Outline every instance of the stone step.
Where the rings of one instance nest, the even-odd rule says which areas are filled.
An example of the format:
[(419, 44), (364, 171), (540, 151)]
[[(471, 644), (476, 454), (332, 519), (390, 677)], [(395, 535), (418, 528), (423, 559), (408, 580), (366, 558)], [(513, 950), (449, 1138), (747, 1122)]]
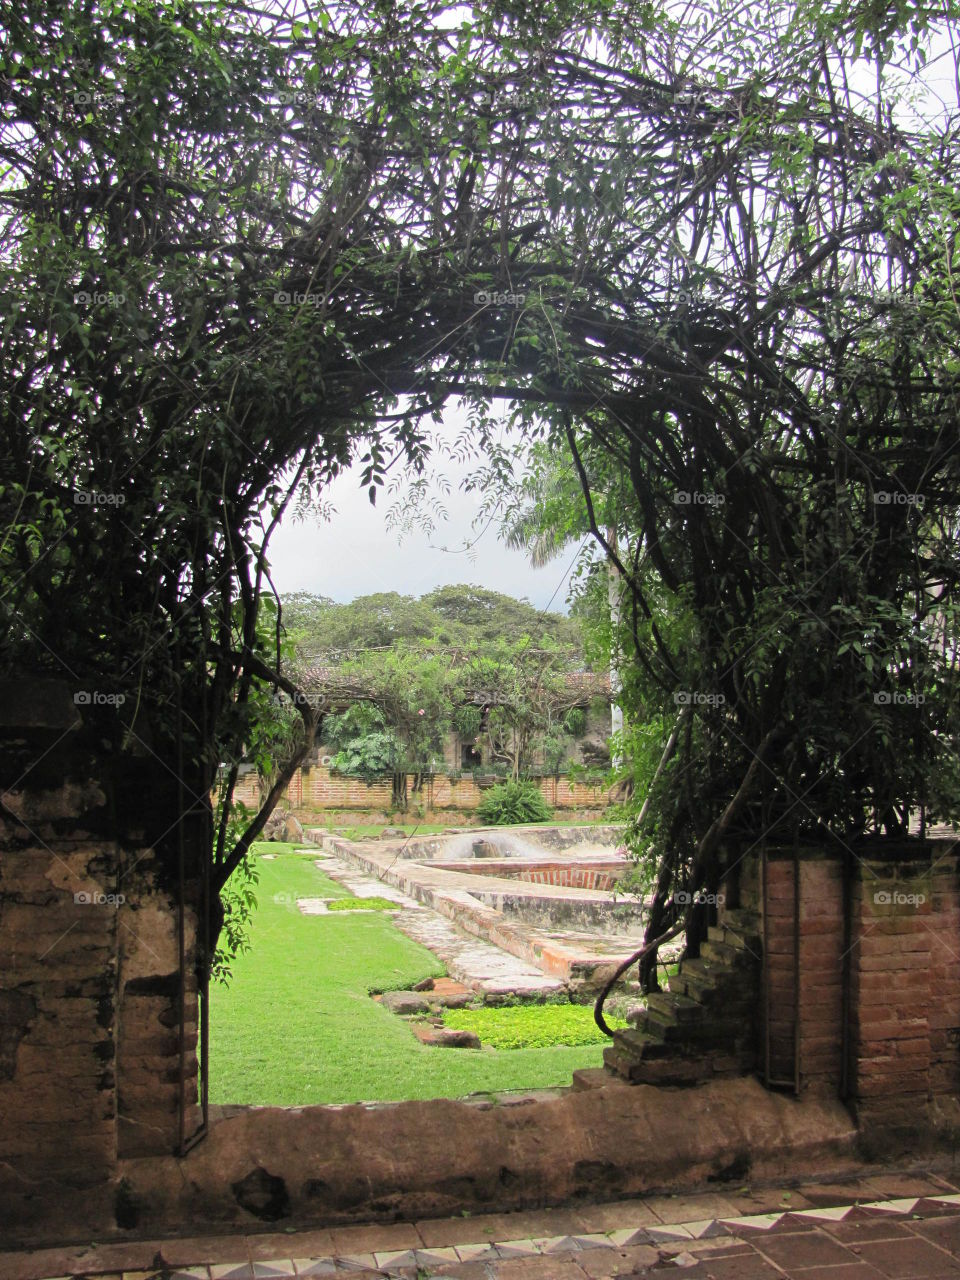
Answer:
[(684, 995), (671, 992), (662, 992), (649, 995), (647, 999), (647, 1011), (659, 1011), (669, 1020), (683, 1025), (702, 1016), (702, 1007), (697, 1001)]
[(641, 1066), (641, 1060), (619, 1049), (614, 1044), (605, 1048), (603, 1052), (604, 1068), (614, 1076), (627, 1081), (632, 1084), (638, 1082)]
[(720, 943), (709, 940), (701, 943), (700, 957), (712, 963), (738, 973), (751, 968), (759, 963), (759, 953), (754, 946), (737, 947), (727, 943)]
[(708, 927), (708, 941), (720, 943), (740, 951), (744, 950), (753, 951), (759, 954), (760, 944), (759, 934), (753, 931), (745, 931), (726, 925)]
[[(702, 990), (714, 987), (727, 976), (727, 970), (722, 966), (703, 959), (687, 959), (682, 964), (680, 972), (686, 980), (697, 988)], [(691, 994), (691, 998), (697, 998)]]
[(742, 956), (749, 953), (738, 949), (723, 941), (708, 940), (700, 944), (700, 957), (728, 968), (734, 967)]
[(614, 1033), (613, 1046), (619, 1051), (630, 1055), (637, 1059), (644, 1058), (660, 1058), (675, 1055), (675, 1047), (667, 1043), (659, 1036), (648, 1030), (632, 1029), (621, 1029)]
[(604, 1068), (585, 1068), (575, 1070), (572, 1075), (572, 1086), (575, 1091), (588, 1091), (604, 1087), (610, 1083), (610, 1072)]

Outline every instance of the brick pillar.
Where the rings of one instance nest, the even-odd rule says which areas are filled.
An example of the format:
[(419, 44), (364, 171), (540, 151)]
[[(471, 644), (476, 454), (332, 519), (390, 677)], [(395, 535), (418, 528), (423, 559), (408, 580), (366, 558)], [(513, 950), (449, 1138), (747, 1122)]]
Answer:
[[(74, 705), (74, 690), (58, 682), (25, 680), (0, 684), (0, 1204), (0, 1240), (11, 1245), (47, 1234), (90, 1238), (115, 1226), (119, 1212), (129, 1226), (129, 1206), (122, 1206), (119, 1159), (130, 1154), (171, 1154), (176, 1148), (179, 1126), (180, 1019), (177, 846), (170, 847), (178, 788), (150, 757), (104, 752), (98, 724)], [(188, 908), (184, 918), (189, 1030), (184, 1044), (188, 1082), (196, 1078), (194, 973), (196, 914)], [(190, 833), (192, 886), (208, 822), (202, 813)]]
[(854, 904), (854, 939), (851, 974), (851, 1091), (859, 1120), (886, 1127), (916, 1126), (931, 1095), (932, 954), (939, 931), (928, 855), (920, 861), (866, 862), (860, 865)]
[[(763, 923), (766, 1011), (770, 1044), (770, 1079), (789, 1086), (795, 1080), (795, 1052), (799, 1060), (799, 1083), (801, 1092), (838, 1095), (842, 1081), (844, 946), (844, 893), (842, 860), (835, 853), (801, 847), (796, 863), (792, 849), (768, 849), (765, 868), (766, 906)], [(760, 867), (743, 874), (744, 893), (760, 907), (762, 903)]]

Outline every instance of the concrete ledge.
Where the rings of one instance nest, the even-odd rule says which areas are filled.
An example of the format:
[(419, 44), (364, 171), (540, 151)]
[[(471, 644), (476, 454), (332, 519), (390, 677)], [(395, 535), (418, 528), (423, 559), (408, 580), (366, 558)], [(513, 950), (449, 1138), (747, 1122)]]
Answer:
[(137, 1234), (175, 1229), (185, 1234), (279, 1223), (281, 1228), (409, 1219), (470, 1212), (534, 1208), (736, 1181), (838, 1175), (856, 1167), (856, 1129), (845, 1107), (831, 1099), (801, 1102), (765, 1091), (756, 1080), (740, 1079), (679, 1091), (617, 1084), (511, 1105), (435, 1100), (373, 1107), (235, 1108), (212, 1125), (210, 1136), (184, 1158), (126, 1160), (121, 1166), (128, 1223)]

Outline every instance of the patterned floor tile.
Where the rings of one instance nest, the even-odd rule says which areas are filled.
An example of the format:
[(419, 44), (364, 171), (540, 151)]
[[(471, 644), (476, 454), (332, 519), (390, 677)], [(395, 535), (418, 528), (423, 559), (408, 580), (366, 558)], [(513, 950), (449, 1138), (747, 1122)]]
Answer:
[(812, 1221), (817, 1222), (821, 1221), (836, 1222), (844, 1220), (850, 1214), (850, 1206), (839, 1206), (837, 1207), (827, 1207), (798, 1210), (791, 1210), (787, 1216), (790, 1221)]
[(407, 1268), (416, 1266), (415, 1252), (411, 1250), (393, 1251), (378, 1251), (374, 1253), (377, 1268), (386, 1271), (392, 1269)]
[(341, 1271), (371, 1271), (376, 1272), (378, 1268), (373, 1253), (342, 1255), (337, 1260)]
[(425, 1249), (419, 1249), (415, 1250), (416, 1265), (421, 1268), (443, 1266), (457, 1263), (459, 1259), (454, 1246)]
[(913, 1212), (919, 1202), (918, 1196), (910, 1198), (895, 1199), (862, 1203), (859, 1207), (867, 1211), (894, 1214), (908, 1214)]
[(316, 1277), (323, 1277), (335, 1274), (338, 1268), (334, 1259), (329, 1258), (299, 1259), (293, 1259), (297, 1276)]
[(532, 1241), (538, 1251), (544, 1254), (571, 1252), (580, 1251), (576, 1238), (568, 1235), (537, 1239)]
[(660, 1226), (650, 1226), (644, 1230), (653, 1243), (662, 1243), (691, 1238), (691, 1234), (683, 1224), (664, 1224)]
[(589, 1234), (578, 1234), (573, 1237), (580, 1249), (583, 1250), (606, 1247), (611, 1247), (613, 1243), (608, 1233), (591, 1233)]
[(494, 1245), (500, 1258), (513, 1258), (538, 1256), (540, 1251), (532, 1239), (517, 1239), (498, 1242)]
[(251, 1263), (228, 1263), (226, 1264), (215, 1264), (210, 1267), (211, 1280), (256, 1280)]
[(607, 1234), (611, 1243), (617, 1247), (624, 1247), (649, 1244), (652, 1238), (648, 1235), (648, 1228), (641, 1228), (637, 1229), (629, 1228), (630, 1229), (616, 1230)]
[(292, 1260), (271, 1260), (269, 1261), (254, 1261), (253, 1266), (254, 1274), (257, 1280), (271, 1280), (275, 1277), (291, 1277), (295, 1275), (295, 1268)]
[(702, 1221), (689, 1222), (681, 1224), (693, 1239), (708, 1239), (713, 1237), (729, 1235), (728, 1229), (715, 1219), (706, 1219)]
[(784, 1216), (783, 1212), (755, 1215), (747, 1215), (735, 1218), (725, 1218), (720, 1220), (731, 1232), (748, 1235), (758, 1231), (768, 1232), (781, 1221)]
[(470, 1243), (455, 1246), (455, 1251), (459, 1260), (464, 1263), (496, 1261), (500, 1256), (493, 1245), (488, 1243)]

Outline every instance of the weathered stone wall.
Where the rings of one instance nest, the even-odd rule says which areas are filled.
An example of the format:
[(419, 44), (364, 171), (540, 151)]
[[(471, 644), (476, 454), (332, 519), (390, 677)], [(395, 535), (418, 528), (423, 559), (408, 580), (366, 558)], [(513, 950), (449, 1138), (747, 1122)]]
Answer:
[[(157, 762), (145, 751), (138, 757), (106, 754), (95, 722), (75, 704), (72, 689), (52, 681), (0, 686), (0, 1157), (0, 1198), (17, 1230), (53, 1217), (97, 1233), (124, 1213), (116, 1174), (121, 1156), (173, 1153), (180, 1138), (180, 952), (176, 876), (171, 870), (170, 834), (176, 824), (177, 785), (157, 777)], [(196, 1082), (195, 914), (187, 908), (184, 935), (190, 1026), (184, 1044), (187, 1080)], [(199, 1122), (195, 1107), (185, 1115), (188, 1136)], [(184, 838), (192, 844), (201, 833), (196, 822)], [(186, 864), (197, 884), (195, 858)]]

